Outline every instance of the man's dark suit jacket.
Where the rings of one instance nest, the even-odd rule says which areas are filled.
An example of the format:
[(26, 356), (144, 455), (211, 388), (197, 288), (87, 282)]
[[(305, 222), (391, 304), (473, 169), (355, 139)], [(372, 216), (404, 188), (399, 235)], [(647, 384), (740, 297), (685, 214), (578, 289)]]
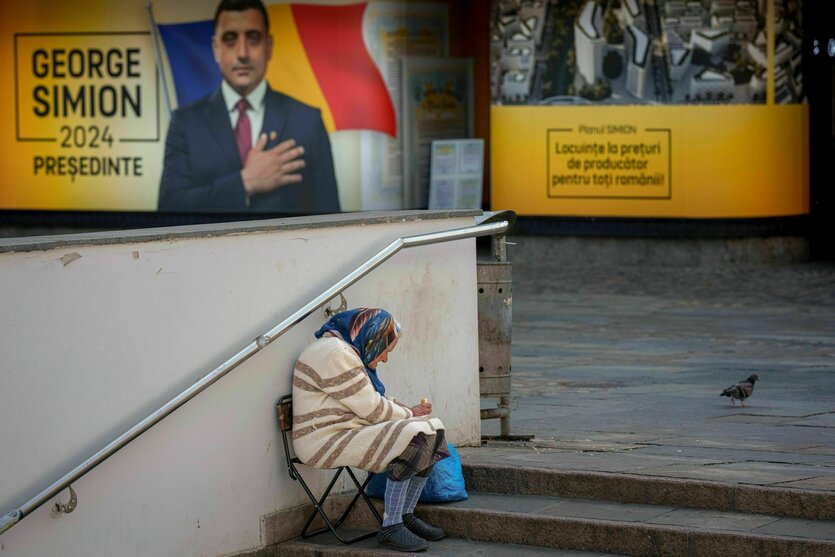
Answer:
[(262, 133), (278, 132), (278, 139), (269, 143), (268, 149), (289, 138), (305, 148), (303, 158), (306, 164), (300, 183), (281, 187), (273, 191), (252, 196), (247, 204), (240, 172), (242, 168), (230, 119), (220, 87), (214, 93), (174, 112), (169, 126), (159, 196), (159, 209), (164, 211), (195, 212), (333, 213), (340, 211), (330, 143), (318, 110), (268, 88), (265, 98), (265, 112)]

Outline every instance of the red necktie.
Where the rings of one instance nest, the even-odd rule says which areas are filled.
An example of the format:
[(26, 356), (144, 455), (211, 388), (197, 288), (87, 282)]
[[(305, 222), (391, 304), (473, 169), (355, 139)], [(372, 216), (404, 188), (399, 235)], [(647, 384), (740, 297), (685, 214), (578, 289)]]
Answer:
[(251, 106), (246, 99), (241, 98), (236, 105), (239, 114), (235, 130), (237, 148), (241, 159), (242, 166), (246, 163), (247, 157), (252, 145), (251, 124), (246, 111)]

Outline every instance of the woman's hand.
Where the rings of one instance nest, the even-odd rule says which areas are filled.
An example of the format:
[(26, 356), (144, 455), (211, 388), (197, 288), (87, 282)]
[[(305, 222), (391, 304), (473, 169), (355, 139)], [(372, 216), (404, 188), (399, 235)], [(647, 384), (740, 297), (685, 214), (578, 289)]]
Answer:
[(423, 402), (410, 408), (410, 409), (414, 416), (421, 416), (428, 415), (432, 413), (432, 403), (428, 402)]

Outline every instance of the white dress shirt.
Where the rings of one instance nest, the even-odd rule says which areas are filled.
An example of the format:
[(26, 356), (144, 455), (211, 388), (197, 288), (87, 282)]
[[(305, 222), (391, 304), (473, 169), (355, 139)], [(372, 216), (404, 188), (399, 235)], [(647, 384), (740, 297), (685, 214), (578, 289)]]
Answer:
[[(267, 89), (267, 84), (266, 80), (262, 80), (251, 93), (245, 97), (251, 106), (247, 110), (247, 114), (250, 120), (252, 137), (252, 146), (254, 147), (262, 130), (265, 112), (265, 97)], [(231, 124), (233, 131), (236, 127), (239, 114), (236, 104), (243, 97), (238, 93), (223, 79), (221, 86), (221, 90), (229, 115)]]

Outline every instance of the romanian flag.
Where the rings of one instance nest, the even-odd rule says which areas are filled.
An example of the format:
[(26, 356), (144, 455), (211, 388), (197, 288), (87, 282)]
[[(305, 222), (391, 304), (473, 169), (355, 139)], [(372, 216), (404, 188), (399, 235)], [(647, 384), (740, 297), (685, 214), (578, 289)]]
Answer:
[(205, 96), (219, 86), (222, 78), (212, 52), (211, 43), (213, 35), (213, 20), (177, 24), (161, 24), (157, 26), (168, 56), (169, 64), (175, 87), (178, 105), (183, 106)]
[[(395, 112), (388, 92), (378, 69), (369, 54), (363, 38), (362, 26), (366, 3), (332, 6), (326, 5), (284, 4), (267, 6), (274, 43), (273, 54), (265, 77), (273, 88), (321, 110), (325, 126), (329, 131), (354, 129), (373, 130), (396, 136)], [(206, 95), (219, 86), (221, 78), (211, 50), (212, 21), (200, 21), (191, 23), (158, 25), (166, 49), (179, 105), (183, 105)]]

